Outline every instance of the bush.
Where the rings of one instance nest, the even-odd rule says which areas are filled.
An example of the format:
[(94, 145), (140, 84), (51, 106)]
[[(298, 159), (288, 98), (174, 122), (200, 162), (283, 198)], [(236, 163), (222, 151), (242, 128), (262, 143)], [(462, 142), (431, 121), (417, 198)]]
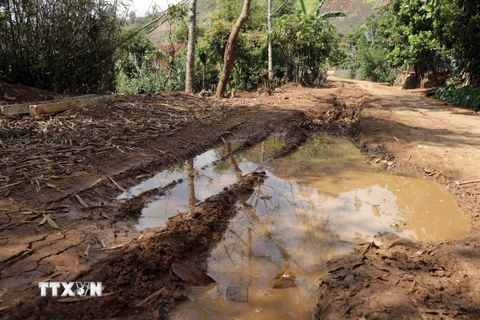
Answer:
[[(154, 64), (149, 57), (143, 59), (141, 65), (135, 56), (130, 55), (131, 59), (136, 62), (131, 63), (136, 67), (134, 71), (128, 73), (123, 69), (121, 68), (117, 76), (117, 93), (136, 94), (144, 93), (157, 94), (165, 90), (178, 91), (185, 91), (186, 58), (186, 54), (177, 54), (174, 61), (174, 66), (170, 75), (170, 71), (169, 66), (164, 65), (160, 66)], [(200, 77), (196, 77), (198, 85), (200, 85)]]
[(474, 88), (470, 86), (466, 86), (461, 88), (457, 88), (452, 84), (450, 84), (445, 87), (439, 88), (436, 93), (435, 97), (442, 100), (447, 101), (457, 106), (468, 108), (476, 111), (480, 111), (480, 87)]
[(13, 82), (61, 93), (95, 93), (113, 90), (115, 81), (114, 58), (120, 27), (120, 22), (117, 16), (117, 8), (112, 2), (104, 0), (55, 0), (33, 1), (3, 0), (0, 4), (0, 59), (0, 75)]

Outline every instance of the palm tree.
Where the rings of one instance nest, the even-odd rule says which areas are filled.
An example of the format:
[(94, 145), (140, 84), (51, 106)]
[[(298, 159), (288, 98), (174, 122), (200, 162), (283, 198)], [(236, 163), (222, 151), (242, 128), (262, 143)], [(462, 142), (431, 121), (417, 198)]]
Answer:
[[(322, 14), (320, 12), (322, 8), (326, 1), (327, 0), (320, 0), (319, 4), (318, 5), (314, 11), (314, 14), (317, 18), (321, 20), (325, 20), (331, 18), (342, 17), (346, 17), (346, 13), (338, 11), (329, 12)], [(307, 15), (309, 13), (307, 13), (305, 5), (304, 0), (299, 0), (303, 14)]]

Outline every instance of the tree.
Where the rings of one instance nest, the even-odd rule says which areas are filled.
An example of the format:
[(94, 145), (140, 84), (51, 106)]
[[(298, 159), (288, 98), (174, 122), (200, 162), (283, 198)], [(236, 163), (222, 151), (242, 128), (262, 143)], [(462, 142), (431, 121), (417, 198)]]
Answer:
[(189, 23), (187, 53), (186, 75), (185, 86), (185, 92), (191, 94), (194, 90), (194, 84), (195, 62), (195, 56), (196, 34), (196, 12), (197, 0), (190, 0), (189, 19)]
[(122, 20), (118, 19), (116, 3), (102, 0), (80, 0), (76, 1), (60, 0), (26, 1), (10, 0), (1, 0), (0, 7), (0, 75), (13, 82), (48, 90), (64, 93), (96, 93), (114, 90), (115, 70), (114, 54), (118, 46), (117, 43)]
[(327, 21), (321, 20), (312, 15), (305, 15), (301, 13), (286, 15), (274, 19), (274, 25), (272, 39), (274, 43), (281, 50), (286, 70), (286, 77), (287, 81), (293, 81), (296, 77), (296, 81), (311, 84), (321, 80), (321, 74), (320, 69), (335, 46), (334, 27)]
[[(343, 12), (335, 11), (321, 14), (321, 10), (323, 6), (326, 2), (326, 0), (320, 0), (320, 1), (315, 10), (314, 11), (314, 15), (318, 18), (322, 20), (325, 20), (329, 18), (344, 17), (347, 15)], [(304, 1), (305, 0), (299, 0), (300, 2), (301, 9), (303, 14), (306, 15), (308, 14), (306, 8)]]
[(236, 54), (235, 51), (236, 40), (239, 34), (242, 27), (248, 19), (252, 0), (244, 0), (243, 10), (233, 28), (227, 43), (224, 56), (224, 64), (221, 75), (218, 85), (216, 95), (217, 98), (220, 98), (224, 96), (226, 89), (227, 82), (233, 68)]
[[(468, 72), (474, 86), (480, 85), (480, 12), (479, 1), (454, 0), (443, 3), (442, 13), (445, 17), (446, 23), (438, 25), (443, 27), (449, 40), (453, 55), (457, 60), (459, 66)], [(433, 9), (437, 8), (432, 5)]]
[(413, 66), (417, 80), (418, 82), (426, 71), (433, 69), (435, 65), (439, 60), (439, 56), (441, 52), (437, 34), (434, 26), (435, 18), (438, 14), (438, 7), (436, 7), (430, 13), (422, 0), (392, 0), (389, 4), (382, 12), (377, 24), (377, 32), (383, 41), (383, 45), (387, 48), (389, 52), (387, 56), (392, 67)]
[(286, 4), (287, 4), (288, 0), (286, 0), (276, 9), (272, 12), (272, 1), (274, 0), (267, 0), (268, 2), (267, 24), (268, 40), (268, 78), (269, 82), (271, 82), (273, 78), (273, 52), (271, 36), (272, 36), (272, 17)]

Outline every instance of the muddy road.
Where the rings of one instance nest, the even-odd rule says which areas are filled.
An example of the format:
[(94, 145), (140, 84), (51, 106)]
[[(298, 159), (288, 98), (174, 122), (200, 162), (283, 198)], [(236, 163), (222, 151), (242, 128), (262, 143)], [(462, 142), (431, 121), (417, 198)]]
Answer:
[[(218, 182), (222, 185), (201, 199), (187, 197), (188, 206), (178, 209), (153, 228), (143, 220), (142, 210), (154, 201), (167, 197), (179, 186), (190, 188), (190, 181), (202, 179), (212, 173), (208, 169), (232, 164), (233, 157), (260, 145), (273, 136), (282, 142), (259, 161), (265, 166), (292, 154), (318, 132), (347, 137), (363, 152), (364, 166), (395, 172), (409, 173), (434, 182), (449, 193), (468, 222), (468, 234), (449, 241), (378, 238), (353, 244), (353, 251), (324, 263), (317, 290), (309, 293), (317, 299), (315, 317), (332, 319), (347, 318), (385, 319), (400, 317), (425, 319), (448, 318), (478, 318), (480, 310), (480, 249), (478, 242), (480, 187), (478, 165), (480, 158), (480, 121), (477, 114), (413, 93), (373, 83), (332, 78), (322, 88), (304, 88), (289, 84), (276, 90), (274, 96), (260, 96), (255, 93), (241, 93), (233, 99), (200, 98), (172, 92), (156, 96), (132, 96), (118, 103), (68, 111), (54, 116), (0, 118), (0, 301), (1, 317), (14, 319), (61, 318), (169, 318), (173, 309), (188, 299), (189, 287), (171, 268), (178, 260), (201, 271), (208, 271), (207, 261), (214, 246), (220, 242), (242, 203), (270, 178), (260, 167), (251, 167), (252, 171), (238, 170), (231, 182)], [(103, 282), (104, 298), (86, 299), (39, 298), (38, 281), (76, 281)], [(221, 155), (201, 168), (190, 168), (189, 161), (215, 147), (221, 147)], [(160, 184), (147, 187), (122, 198), (123, 194), (163, 172), (176, 171)]]

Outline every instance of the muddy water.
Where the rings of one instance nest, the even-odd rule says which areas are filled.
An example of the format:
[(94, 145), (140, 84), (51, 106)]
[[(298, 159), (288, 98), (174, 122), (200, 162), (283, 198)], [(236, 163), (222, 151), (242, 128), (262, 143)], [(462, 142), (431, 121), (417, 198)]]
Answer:
[(175, 180), (183, 181), (167, 192), (165, 196), (159, 197), (144, 208), (137, 229), (155, 228), (164, 226), (169, 218), (187, 210), (205, 199), (222, 191), (226, 187), (236, 182), (244, 174), (256, 170), (259, 164), (263, 163), (269, 156), (274, 154), (282, 148), (284, 141), (280, 138), (274, 138), (262, 144), (251, 153), (252, 157), (248, 159), (241, 155), (237, 157), (230, 157), (227, 161), (221, 162), (220, 159), (240, 146), (243, 142), (234, 142), (204, 153), (161, 172), (124, 193), (120, 195), (119, 199), (127, 199), (154, 188), (163, 187)]
[[(192, 289), (190, 301), (177, 308), (172, 315), (172, 319), (311, 319), (316, 297), (317, 280), (325, 273), (325, 264), (329, 259), (352, 250), (355, 242), (372, 240), (382, 232), (393, 232), (403, 237), (421, 240), (426, 239), (437, 240), (459, 238), (467, 233), (468, 224), (445, 190), (436, 184), (419, 178), (375, 170), (364, 165), (363, 157), (353, 145), (345, 140), (318, 135), (313, 137), (295, 154), (272, 162), (265, 168), (269, 177), (250, 197), (239, 201), (237, 217), (233, 218), (221, 242), (214, 248), (208, 261), (208, 274), (220, 284), (214, 286)], [(170, 205), (185, 208), (232, 183), (243, 173), (253, 170), (263, 163), (265, 157), (281, 148), (281, 141), (274, 139), (216, 165), (212, 164), (229, 150), (226, 146), (204, 154), (178, 168), (163, 173), (157, 180), (169, 180), (189, 172), (192, 182), (184, 182), (177, 191), (173, 190), (168, 201), (151, 203), (155, 209), (148, 214), (168, 214), (164, 206)], [(290, 268), (283, 283), (284, 289), (273, 288), (275, 275), (286, 268)], [(233, 286), (240, 294), (236, 296), (225, 295)], [(145, 217), (142, 223), (150, 225), (154, 218)], [(209, 168), (197, 169), (209, 164)]]

